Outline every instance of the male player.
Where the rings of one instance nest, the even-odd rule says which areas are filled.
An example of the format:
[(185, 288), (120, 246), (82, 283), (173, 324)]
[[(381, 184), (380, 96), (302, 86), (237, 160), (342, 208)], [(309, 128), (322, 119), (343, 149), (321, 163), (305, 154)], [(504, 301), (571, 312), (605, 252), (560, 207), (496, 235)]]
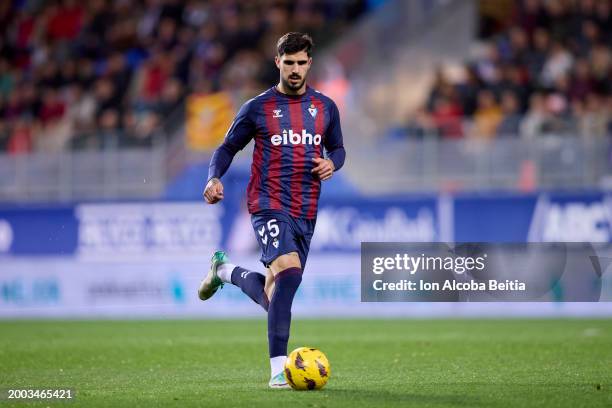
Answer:
[[(278, 39), (275, 62), (280, 72), (280, 80), (278, 84), (245, 103), (241, 108), (228, 131), (222, 144), (212, 156), (204, 197), (208, 203), (213, 204), (223, 199), (223, 185), (220, 179), (228, 169), (235, 154), (246, 146), (251, 139), (255, 140), (250, 180), (247, 189), (248, 208), (259, 245), (262, 252), (261, 261), (267, 270), (266, 276), (231, 264), (224, 252), (218, 251), (212, 256), (211, 269), (199, 287), (199, 297), (203, 300), (210, 298), (225, 283), (232, 283), (268, 312), (268, 334), (271, 375), (269, 386), (273, 388), (288, 388), (284, 372), (290, 328), (292, 302), (301, 280), (315, 226), (321, 182), (329, 179), (344, 164), (345, 154), (337, 106), (331, 99), (306, 85), (306, 80), (311, 64), (312, 39), (307, 34), (291, 32)], [(323, 148), (328, 152), (325, 159)]]

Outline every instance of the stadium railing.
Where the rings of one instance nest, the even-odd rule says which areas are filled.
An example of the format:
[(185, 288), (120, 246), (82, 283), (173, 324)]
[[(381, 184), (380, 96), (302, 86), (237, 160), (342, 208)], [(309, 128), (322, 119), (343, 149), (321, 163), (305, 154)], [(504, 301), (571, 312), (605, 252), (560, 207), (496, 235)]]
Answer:
[[(363, 194), (399, 194), (413, 192), (452, 192), (488, 190), (529, 191), (540, 189), (592, 189), (609, 187), (612, 183), (610, 157), (612, 142), (607, 138), (564, 137), (549, 135), (529, 140), (509, 136), (487, 141), (468, 138), (457, 140), (426, 138), (422, 140), (394, 140), (374, 145), (352, 144), (348, 147), (349, 157), (344, 174)], [(0, 200), (21, 202), (135, 199), (148, 199), (163, 198), (166, 185), (189, 165), (207, 163), (211, 153), (192, 152), (185, 145), (183, 136), (179, 135), (169, 143), (160, 143), (146, 149), (110, 149), (99, 151), (81, 151), (53, 153), (34, 153), (26, 155), (0, 155)], [(235, 162), (246, 164), (251, 160), (246, 150)]]
[(157, 197), (165, 184), (165, 156), (166, 148), (162, 146), (149, 149), (118, 149), (99, 151), (87, 151), (48, 153), (35, 153), (24, 155), (0, 155), (0, 200), (25, 202), (32, 201), (74, 201), (72, 200), (131, 198), (137, 199)]
[(357, 167), (348, 162), (350, 178), (364, 193), (397, 193), (415, 191), (449, 191), (491, 190), (532, 191), (538, 189), (592, 189), (609, 187), (611, 166), (609, 156), (612, 149), (612, 144), (608, 138), (590, 138), (545, 135), (531, 140), (522, 139), (516, 136), (507, 136), (488, 141), (468, 138), (457, 140), (426, 138), (422, 140), (400, 140), (388, 141), (375, 147), (363, 145), (351, 148), (351, 154), (361, 158)]

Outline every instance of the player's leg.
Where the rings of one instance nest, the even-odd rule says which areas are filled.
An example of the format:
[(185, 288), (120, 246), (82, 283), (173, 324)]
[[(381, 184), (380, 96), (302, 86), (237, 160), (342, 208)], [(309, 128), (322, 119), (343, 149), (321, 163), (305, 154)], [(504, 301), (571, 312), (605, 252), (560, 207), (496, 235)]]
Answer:
[(210, 274), (211, 278), (204, 281), (199, 292), (202, 299), (206, 299), (212, 295), (204, 298), (201, 293), (209, 293), (201, 288), (210, 288), (205, 282), (211, 282), (215, 279), (238, 286), (242, 291), (268, 311), (268, 330), (271, 373), (270, 388), (288, 388), (283, 371), (287, 353), (287, 345), (289, 337), (291, 317), (291, 310), (293, 299), (301, 281), (302, 272), (300, 258), (296, 252), (282, 255), (274, 259), (267, 271), (266, 277), (260, 274), (229, 263), (226, 254), (219, 251), (214, 254)]
[(202, 281), (198, 289), (198, 295), (201, 300), (206, 300), (213, 296), (223, 285), (223, 280), (219, 276), (219, 267), (228, 262), (226, 254), (221, 251), (216, 251), (211, 258), (211, 265), (206, 277)]
[(225, 283), (231, 283), (238, 287), (253, 300), (261, 306), (264, 310), (268, 310), (269, 301), (264, 288), (266, 280), (265, 276), (255, 271), (251, 271), (231, 263), (224, 251), (216, 251), (211, 260), (211, 267), (206, 277), (202, 282), (199, 288), (198, 292), (200, 299), (206, 300), (215, 294), (218, 289)]
[(307, 258), (311, 241), (314, 231), (316, 220), (300, 220), (292, 219), (289, 223), (291, 227), (291, 236), (285, 235), (278, 247), (283, 250), (283, 254), (275, 258), (270, 265), (271, 276), (267, 275), (266, 288), (273, 289), (268, 293), (270, 301), (268, 313), (268, 329), (270, 358), (272, 378), (269, 386), (274, 387), (286, 382), (283, 369), (287, 353), (287, 347), (290, 331), (292, 303), (302, 279), (302, 274)]
[[(295, 293), (301, 281), (301, 259), (302, 255), (296, 243), (300, 236), (299, 228), (293, 219), (283, 213), (275, 211), (267, 211), (252, 215), (251, 219), (262, 254), (260, 261), (268, 268), (266, 279), (258, 278), (257, 283), (252, 286), (252, 290), (257, 292), (257, 296), (253, 296), (253, 292), (248, 292), (245, 281), (255, 274), (241, 271), (235, 266), (231, 273), (231, 282), (239, 286), (256, 301), (262, 296), (269, 300), (268, 313), (268, 326), (271, 369), (271, 378), (269, 385), (273, 388), (287, 388), (288, 385), (284, 377), (284, 363), (286, 359), (291, 317), (291, 307)], [(224, 272), (219, 275), (223, 278)]]
[(302, 270), (300, 258), (297, 252), (291, 252), (277, 257), (270, 265), (271, 276), (268, 274), (267, 287), (271, 289), (270, 305), (268, 311), (268, 329), (269, 351), (271, 370), (271, 378), (269, 386), (283, 388), (287, 386), (283, 371), (287, 353), (287, 347), (290, 331), (292, 302), (302, 279)]
[(243, 268), (239, 266), (232, 265), (228, 265), (226, 274), (224, 276), (231, 283), (238, 287), (248, 296), (266, 311), (268, 311), (269, 303), (269, 298), (266, 293), (265, 289), (266, 277), (261, 273)]
[[(200, 299), (205, 300), (211, 297), (225, 283), (231, 283), (238, 287), (267, 312), (270, 298), (266, 293), (270, 291), (271, 287), (266, 288), (266, 277), (258, 272), (249, 270), (230, 263), (225, 252), (218, 251), (212, 256), (211, 268), (207, 276), (202, 282), (198, 291)], [(281, 239), (285, 232), (285, 227), (282, 235), (279, 227), (277, 217), (273, 212), (268, 214), (252, 215), (251, 219), (262, 253), (261, 262), (267, 267), (271, 261), (276, 256), (273, 252), (279, 249), (277, 239)], [(269, 269), (267, 273), (271, 275)]]
[[(295, 251), (285, 255), (293, 258), (293, 259), (284, 258), (285, 254), (279, 257), (275, 264), (275, 269), (279, 270), (285, 267), (289, 264), (295, 265), (300, 265), (302, 262), (299, 257)], [(274, 274), (269, 266), (266, 270), (265, 285), (264, 290), (268, 298), (271, 299), (272, 297), (275, 285)], [(294, 261), (296, 261), (295, 256), (298, 256), (299, 264)]]
[(251, 219), (258, 243), (262, 252), (260, 260), (266, 268), (266, 276), (234, 265), (228, 264), (221, 267), (219, 276), (224, 280), (240, 287), (242, 291), (267, 311), (269, 310), (269, 305), (274, 287), (274, 276), (270, 268), (270, 264), (281, 255), (291, 251), (292, 247), (288, 249), (281, 243), (293, 241), (293, 230), (285, 216), (281, 213), (272, 211), (252, 215)]

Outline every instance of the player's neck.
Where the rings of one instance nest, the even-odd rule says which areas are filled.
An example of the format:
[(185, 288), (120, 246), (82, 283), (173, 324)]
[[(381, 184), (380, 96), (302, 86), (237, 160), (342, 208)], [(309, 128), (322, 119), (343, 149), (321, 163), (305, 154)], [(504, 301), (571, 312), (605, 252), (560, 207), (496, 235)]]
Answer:
[(293, 96), (299, 96), (305, 94), (307, 88), (305, 83), (299, 90), (292, 90), (287, 88), (283, 86), (282, 82), (280, 82), (280, 83), (276, 85), (276, 90), (281, 93), (286, 95)]

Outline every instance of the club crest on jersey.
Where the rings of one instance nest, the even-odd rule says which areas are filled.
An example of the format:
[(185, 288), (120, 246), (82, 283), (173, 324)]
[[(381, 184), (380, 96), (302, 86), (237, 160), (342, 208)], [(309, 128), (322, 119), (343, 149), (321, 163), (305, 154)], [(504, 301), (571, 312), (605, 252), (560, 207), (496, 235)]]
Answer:
[(316, 118), (317, 112), (318, 114), (318, 109), (313, 105), (315, 104), (311, 104), (309, 108), (308, 109), (309, 112), (313, 118)]
[(276, 146), (283, 145), (301, 145), (299, 144), (308, 145), (321, 145), (322, 138), (320, 134), (313, 135), (309, 133), (303, 128), (301, 132), (295, 132), (291, 129), (289, 130), (283, 129), (282, 135), (275, 134), (271, 136), (271, 141), (272, 145)]
[(279, 118), (283, 117), (282, 112), (280, 109), (276, 109), (274, 110), (273, 111), (273, 118)]

